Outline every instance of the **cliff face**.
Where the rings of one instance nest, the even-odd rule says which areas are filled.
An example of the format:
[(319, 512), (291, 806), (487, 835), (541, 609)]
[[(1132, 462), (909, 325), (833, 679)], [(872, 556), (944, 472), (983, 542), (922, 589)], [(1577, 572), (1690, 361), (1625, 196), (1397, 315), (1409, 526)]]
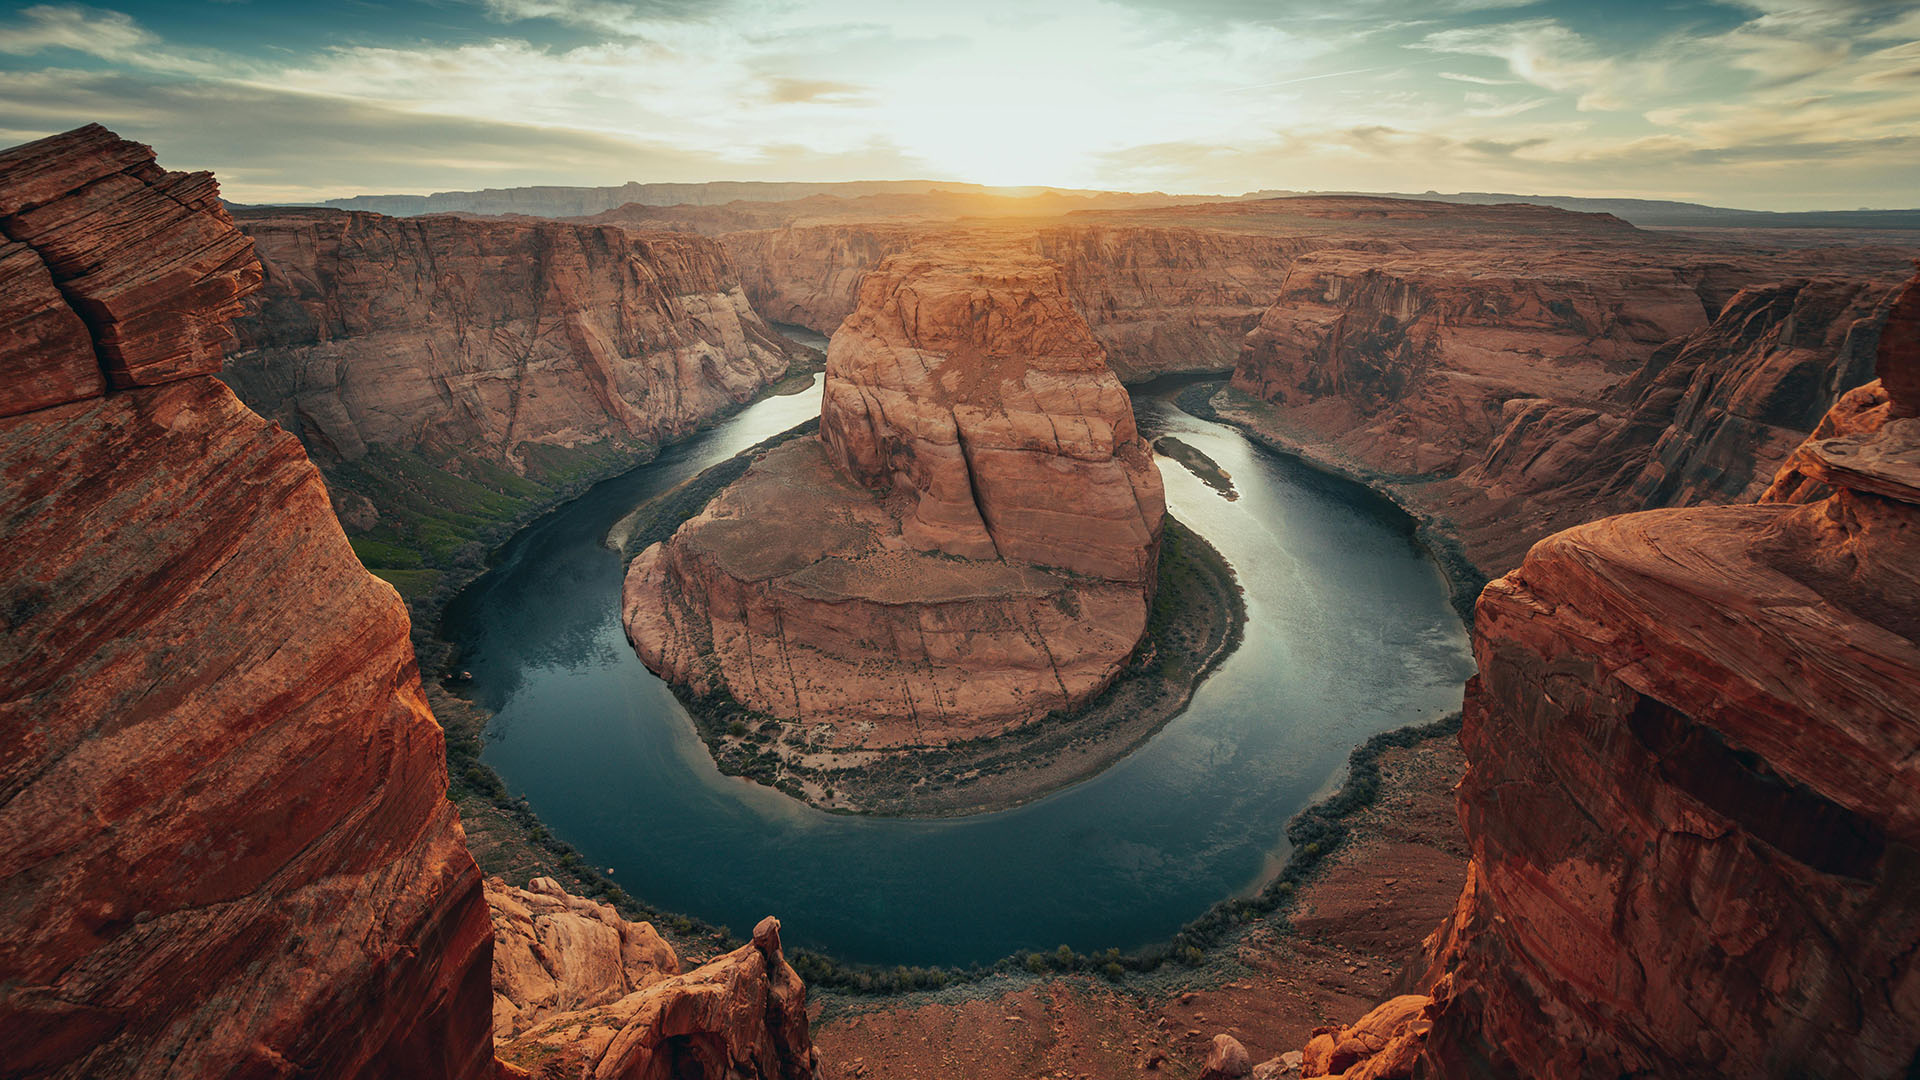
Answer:
[(1595, 397), (1641, 363), (1661, 343), (1704, 326), (1707, 317), (1691, 284), (1674, 271), (1600, 265), (1543, 267), (1549, 253), (1512, 247), (1463, 261), (1461, 252), (1391, 257), (1343, 251), (1304, 256), (1243, 347), (1232, 385), (1250, 395), (1285, 407), (1302, 426), (1338, 433), (1341, 449), (1383, 471), (1404, 474), (1458, 472), (1473, 462), (1498, 431), (1502, 400), (1519, 397), (1569, 401)]
[(0, 639), (0, 913), (0, 1034), (9, 1073), (66, 1076), (481, 1076), (489, 1071), (487, 911), (446, 786), (442, 736), (419, 690), (405, 612), (392, 590), (362, 571), (332, 515), (324, 485), (295, 439), (246, 410), (216, 378), (225, 323), (260, 279), (247, 242), (219, 207), (210, 176), (161, 172), (149, 150), (94, 126), (0, 153), (0, 224), (11, 241), (0, 258), (35, 314), (0, 337), (9, 416), (0, 422), (5, 633)]
[(1644, 256), (1595, 249), (1580, 260), (1546, 258), (1545, 251), (1497, 247), (1447, 258), (1316, 253), (1301, 257), (1286, 291), (1247, 338), (1233, 385), (1262, 404), (1227, 405), (1230, 415), (1312, 455), (1371, 475), (1460, 544), (1471, 561), (1487, 571), (1515, 565), (1534, 539), (1610, 512), (1757, 498), (1771, 473), (1843, 392), (1871, 377), (1873, 346), (1897, 279), (1862, 254), (1839, 261), (1842, 276), (1749, 282), (1823, 260), (1680, 260), (1678, 269), (1648, 269)]
[(719, 238), (739, 271), (743, 288), (756, 309), (771, 320), (803, 326), (830, 337), (856, 305), (860, 284), (867, 271), (891, 255), (907, 250), (928, 230), (912, 225), (874, 223), (733, 232)]
[(617, 228), (433, 217), (402, 219), (336, 211), (273, 210), (240, 215), (266, 270), (266, 284), (253, 310), (237, 324), (241, 342), (223, 375), (247, 403), (296, 432), (321, 462), (360, 459), (371, 445), (458, 447), (517, 464), (529, 442), (569, 446), (615, 436), (653, 442), (685, 432), (720, 409), (744, 401), (785, 371), (793, 348), (755, 316), (717, 243), (685, 234), (631, 234)]
[(624, 603), (629, 637), (651, 668), (702, 693), (723, 689), (745, 706), (783, 716), (828, 721), (843, 745), (924, 744), (993, 733), (1089, 699), (1116, 676), (1144, 632), (1165, 502), (1149, 451), (1134, 429), (1129, 400), (1065, 296), (1057, 267), (1015, 251), (984, 263), (971, 248), (962, 255), (932, 251), (896, 256), (865, 277), (860, 305), (833, 340), (819, 437), (774, 449), (668, 542), (645, 550), (628, 571)]
[(1012, 247), (1032, 252), (1060, 267), (1067, 296), (1105, 350), (1110, 365), (1121, 378), (1132, 381), (1171, 371), (1224, 370), (1233, 366), (1242, 339), (1277, 293), (1294, 256), (1323, 244), (1313, 238), (1248, 236), (1202, 229), (1084, 225), (988, 226), (871, 223), (831, 225), (729, 233), (720, 237), (737, 264), (748, 296), (767, 317), (831, 334), (856, 307), (864, 274), (885, 259), (922, 243), (977, 251), (984, 259)]
[(1434, 942), (1441, 959), (1425, 1059), (1438, 1075), (1910, 1075), (1920, 1040), (1920, 880), (1920, 577), (1920, 403), (1912, 374), (1920, 365), (1920, 278), (1897, 300), (1877, 352), (1883, 382), (1847, 395), (1759, 504), (1645, 512), (1600, 521), (1542, 540), (1519, 569), (1487, 587), (1476, 612), (1477, 678), (1469, 684), (1462, 741), (1470, 761), (1458, 800), (1474, 858), (1458, 911)]

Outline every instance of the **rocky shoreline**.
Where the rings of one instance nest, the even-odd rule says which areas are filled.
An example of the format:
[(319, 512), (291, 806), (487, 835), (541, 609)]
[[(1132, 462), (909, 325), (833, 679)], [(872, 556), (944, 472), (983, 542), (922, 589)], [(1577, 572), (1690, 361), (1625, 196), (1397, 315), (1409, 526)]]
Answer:
[(1473, 618), (1473, 604), (1492, 576), (1468, 555), (1463, 540), (1446, 520), (1418, 509), (1398, 491), (1400, 483), (1422, 481), (1431, 478), (1398, 476), (1370, 468), (1351, 459), (1328, 454), (1307, 441), (1290, 437), (1259, 411), (1259, 404), (1231, 387), (1216, 383), (1197, 383), (1179, 396), (1178, 405), (1196, 417), (1231, 427), (1266, 450), (1298, 462), (1314, 470), (1356, 484), (1395, 506), (1415, 524), (1417, 539), (1445, 576), (1452, 607), (1470, 629)]

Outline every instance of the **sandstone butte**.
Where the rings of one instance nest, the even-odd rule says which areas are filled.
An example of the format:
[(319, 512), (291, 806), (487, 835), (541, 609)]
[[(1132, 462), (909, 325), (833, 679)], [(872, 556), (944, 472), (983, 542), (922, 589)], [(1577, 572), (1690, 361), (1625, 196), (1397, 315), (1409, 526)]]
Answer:
[(1430, 993), (1395, 999), (1351, 1028), (1327, 1031), (1306, 1048), (1306, 1074), (1382, 1079), (1424, 1076), (1911, 1076), (1920, 1065), (1920, 765), (1920, 307), (1920, 276), (1898, 293), (1877, 346), (1879, 380), (1848, 393), (1791, 456), (1759, 503), (1641, 512), (1597, 521), (1546, 538), (1479, 598), (1474, 641), (1480, 674), (1469, 684), (1462, 741), (1469, 763), (1457, 796), (1472, 858), (1456, 913), (1428, 940)]
[(1091, 699), (1120, 672), (1143, 634), (1155, 580), (1165, 496), (1125, 391), (1105, 362), (1104, 351), (1067, 299), (1059, 268), (1024, 252), (931, 247), (891, 257), (863, 278), (859, 306), (831, 340), (819, 438), (796, 439), (768, 453), (668, 541), (641, 552), (628, 571), (623, 604), (628, 635), (649, 667), (701, 694), (722, 691), (751, 709), (830, 725), (841, 745), (927, 744), (994, 733)]
[(451, 448), (519, 466), (530, 443), (573, 447), (614, 437), (653, 443), (682, 434), (726, 407), (742, 403), (783, 374), (799, 350), (754, 314), (719, 243), (701, 237), (535, 221), (489, 221), (440, 216), (401, 219), (337, 210), (279, 208), (241, 211), (238, 224), (252, 239), (266, 275), (259, 297), (235, 325), (238, 343), (222, 375), (248, 405), (294, 432), (321, 464), (361, 459), (374, 446)]
[[(628, 1018), (607, 1038), (548, 1056), (580, 1067), (541, 1075), (807, 1077), (818, 1070), (805, 1031), (804, 995), (769, 920), (750, 945), (685, 975), (639, 931), (615, 929), (667, 979), (572, 979), (499, 1011), (491, 988), (516, 985), (518, 966), (495, 973), (488, 903), (447, 791), (442, 734), (423, 698), (399, 597), (360, 567), (334, 517), (322, 478), (291, 435), (247, 410), (218, 379), (227, 324), (261, 280), (252, 245), (221, 208), (212, 176), (162, 171), (150, 150), (93, 125), (0, 153), (0, 454), (4, 632), (0, 645), (0, 1038), (7, 1076), (475, 1077), (527, 1075), (495, 1061), (494, 1015), (544, 1018), (550, 1010), (598, 1004)], [(578, 910), (549, 891), (520, 905), (537, 928), (549, 903)], [(569, 940), (548, 933), (541, 948), (566, 954)]]

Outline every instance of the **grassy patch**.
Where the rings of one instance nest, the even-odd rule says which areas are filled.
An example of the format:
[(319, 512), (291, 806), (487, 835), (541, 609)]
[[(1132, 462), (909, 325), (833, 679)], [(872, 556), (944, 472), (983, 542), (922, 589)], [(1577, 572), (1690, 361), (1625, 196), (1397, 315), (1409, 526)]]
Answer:
[(458, 589), (482, 571), (491, 552), (532, 519), (598, 481), (652, 459), (656, 448), (640, 441), (609, 439), (575, 448), (523, 443), (519, 448), (522, 471), (474, 452), (372, 446), (364, 458), (323, 467), (337, 502), (344, 504), (363, 498), (379, 512), (371, 528), (349, 528), (349, 541), (365, 567), (397, 588), (411, 610), (416, 648), (429, 679), (444, 661), (447, 649), (431, 636), (440, 611)]

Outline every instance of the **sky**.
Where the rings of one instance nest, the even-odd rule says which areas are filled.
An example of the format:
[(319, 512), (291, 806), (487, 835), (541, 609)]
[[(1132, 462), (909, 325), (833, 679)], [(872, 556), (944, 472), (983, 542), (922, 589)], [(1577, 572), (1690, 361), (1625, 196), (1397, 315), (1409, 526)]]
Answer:
[(342, 3), (216, 2), (0, 5), (0, 146), (96, 121), (156, 147), (166, 167), (214, 170), (236, 202), (305, 201), (352, 194), (637, 181), (939, 179), (996, 184), (1235, 194), (1251, 190), (1477, 191), (1669, 198), (1767, 210), (1920, 207), (1920, 3), (1867, 0), (1445, 0), (1424, 4), (1378, 0), (824, 0), (348, 0)]

